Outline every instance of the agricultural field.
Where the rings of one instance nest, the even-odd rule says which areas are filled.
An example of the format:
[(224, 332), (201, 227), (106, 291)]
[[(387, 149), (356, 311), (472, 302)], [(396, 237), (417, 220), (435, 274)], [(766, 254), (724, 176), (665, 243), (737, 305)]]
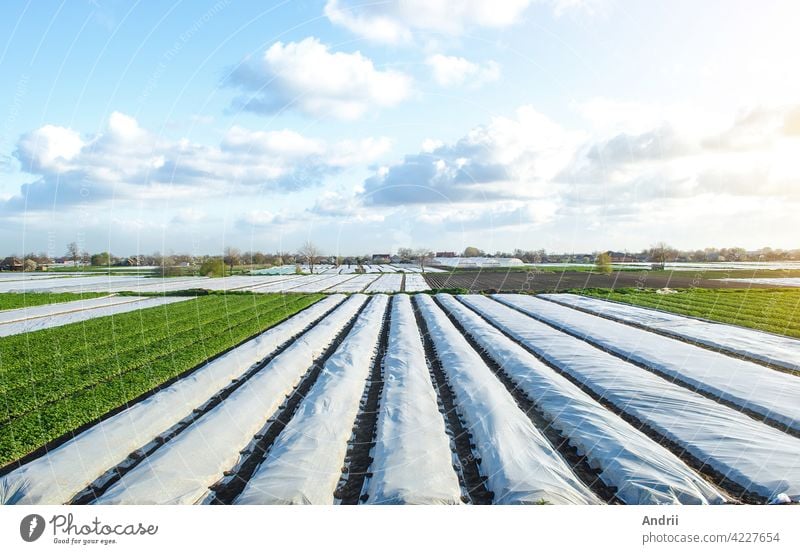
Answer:
[(587, 289), (581, 293), (599, 298), (701, 318), (720, 322), (749, 327), (763, 331), (800, 338), (800, 290), (793, 289), (747, 290), (720, 290), (694, 289), (675, 291), (669, 294), (660, 294), (655, 291), (638, 290), (634, 289), (600, 290)]
[(666, 504), (787, 503), (800, 501), (800, 377), (791, 373), (800, 358), (800, 343), (794, 338), (642, 308), (632, 311), (615, 302), (575, 295), (384, 294), (268, 295), (211, 294), (144, 311), (0, 339), (7, 409), (0, 439), (5, 468), (0, 474), (0, 501), (7, 503), (199, 504)]
[(67, 302), (99, 297), (105, 295), (101, 293), (46, 293), (16, 294), (0, 293), (0, 310), (8, 310)]
[(140, 294), (172, 294), (192, 290), (255, 292), (259, 293), (314, 292), (361, 292), (368, 289), (372, 292), (402, 292), (405, 279), (410, 277), (416, 290), (427, 290), (424, 280), (424, 274), (406, 270), (395, 270), (391, 272), (375, 271), (363, 274), (352, 272), (327, 271), (323, 268), (313, 274), (273, 274), (239, 275), (220, 278), (196, 277), (144, 277), (111, 275), (93, 276), (84, 275), (42, 280), (0, 280), (0, 298), (4, 292), (18, 295), (25, 292), (27, 296), (50, 294), (92, 294), (97, 295), (121, 293)]
[[(320, 295), (212, 295), (193, 298), (153, 298), (160, 306), (90, 319), (81, 322), (0, 338), (0, 383), (4, 409), (0, 415), (0, 465), (17, 459), (129, 402), (283, 320), (320, 299)], [(163, 303), (166, 299), (180, 302)]]
[(104, 296), (92, 298), (31, 307), (0, 311), (0, 337), (15, 335), (55, 327), (106, 316), (116, 315), (187, 300), (190, 296), (161, 296), (141, 297), (127, 296)]
[(215, 278), (191, 276), (171, 277), (124, 275), (74, 275), (36, 279), (32, 278), (0, 279), (0, 298), (3, 293), (96, 294), (178, 294), (192, 290), (225, 291), (249, 291), (261, 293), (302, 293), (373, 292), (378, 293), (419, 292), (431, 289), (449, 291), (460, 290), (472, 292), (562, 292), (574, 289), (601, 288), (737, 288), (770, 288), (791, 282), (791, 278), (738, 280), (729, 278), (737, 270), (696, 273), (685, 271), (621, 270), (608, 274), (599, 273), (590, 268), (542, 269), (538, 267), (489, 268), (477, 270), (427, 268), (423, 274), (419, 268), (384, 264), (362, 266), (363, 273), (356, 273), (356, 267), (316, 266), (314, 274), (297, 274), (293, 271), (271, 274), (258, 273)]
[(683, 271), (618, 271), (608, 274), (586, 271), (541, 271), (534, 268), (527, 269), (460, 271), (450, 273), (432, 274), (426, 273), (424, 277), (432, 290), (449, 290), (458, 289), (471, 292), (561, 292), (597, 288), (609, 289), (626, 288), (645, 288), (649, 289), (670, 288), (709, 288), (713, 289), (774, 288), (768, 282), (744, 283), (719, 278), (730, 274), (722, 272), (710, 272), (699, 274)]

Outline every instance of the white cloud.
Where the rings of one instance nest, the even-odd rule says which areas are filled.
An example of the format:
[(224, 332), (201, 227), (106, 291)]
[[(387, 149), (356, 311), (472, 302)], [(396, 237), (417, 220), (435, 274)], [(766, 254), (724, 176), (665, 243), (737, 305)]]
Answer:
[(239, 126), (233, 126), (227, 132), (222, 142), (223, 150), (254, 153), (259, 154), (278, 154), (292, 158), (322, 154), (326, 148), (325, 142), (306, 137), (294, 131), (286, 129), (277, 131), (252, 131)]
[(430, 138), (426, 138), (421, 145), (421, 152), (426, 153), (430, 153), (444, 145), (444, 142), (440, 140)]
[(234, 106), (258, 113), (270, 113), (291, 108), (316, 117), (352, 120), (359, 118), (372, 109), (394, 106), (408, 97), (411, 91), (411, 78), (398, 70), (378, 70), (371, 60), (357, 51), (353, 53), (334, 52), (314, 37), (309, 37), (300, 42), (283, 43), (278, 41), (268, 49), (260, 60), (245, 62), (233, 71), (229, 79), (231, 84), (249, 92), (235, 99)]
[(431, 70), (433, 78), (440, 86), (451, 87), (463, 85), (476, 86), (489, 82), (496, 81), (500, 75), (500, 69), (498, 64), (491, 60), (483, 64), (474, 63), (460, 57), (437, 54), (427, 58), (426, 63)]
[(392, 143), (391, 139), (384, 137), (371, 137), (358, 141), (348, 140), (342, 140), (332, 145), (328, 150), (326, 159), (328, 164), (335, 167), (350, 167), (371, 162), (381, 157), (391, 149)]
[(331, 218), (349, 222), (379, 222), (384, 220), (384, 214), (378, 212), (364, 207), (357, 196), (347, 195), (333, 191), (328, 191), (323, 193), (307, 211), (310, 215), (326, 218)]
[(713, 194), (719, 197), (798, 197), (800, 173), (795, 160), (800, 158), (800, 141), (787, 131), (787, 122), (791, 121), (794, 108), (790, 106), (748, 108), (721, 124), (720, 114), (695, 115), (692, 119), (676, 117), (643, 131), (638, 121), (631, 125), (636, 131), (624, 131), (587, 142), (555, 180), (570, 184), (564, 198), (567, 204), (589, 206), (614, 203), (627, 206), (629, 212), (640, 211), (643, 204), (658, 199), (689, 199), (705, 194)]
[(443, 208), (438, 206), (433, 209), (428, 209), (423, 205), (416, 216), (416, 221), (426, 225), (442, 227), (446, 230), (452, 231), (476, 229), (480, 229), (487, 233), (499, 229), (540, 225), (552, 221), (557, 208), (556, 202), (548, 200), (536, 200), (523, 202), (516, 201), (502, 202), (496, 202), (489, 206), (481, 204), (469, 204)]
[(114, 111), (109, 118), (108, 127), (108, 133), (120, 141), (135, 141), (144, 137), (145, 133), (140, 127), (136, 119), (120, 112)]
[(406, 156), (402, 162), (377, 170), (374, 175), (366, 180), (362, 195), (365, 203), (374, 205), (437, 204), (448, 204), (534, 198), (550, 195), (553, 191), (549, 184), (558, 173), (570, 160), (579, 144), (585, 139), (585, 135), (566, 130), (530, 106), (518, 108), (515, 118), (496, 117), (487, 125), (476, 127), (455, 143), (437, 146), (433, 142), (420, 153)]
[[(100, 202), (113, 197), (119, 199), (133, 198), (140, 199), (192, 198), (200, 194), (205, 197), (232, 193), (243, 194), (260, 190), (290, 191), (324, 184), (327, 178), (351, 167), (373, 162), (390, 148), (391, 142), (385, 138), (370, 138), (332, 142), (308, 137), (291, 130), (253, 131), (240, 126), (231, 127), (224, 135), (219, 146), (209, 146), (182, 139), (175, 141), (160, 137), (140, 127), (135, 118), (116, 112), (111, 115), (106, 130), (83, 141), (76, 131), (52, 125), (46, 125), (21, 137), (15, 154), (27, 171), (37, 176), (35, 181), (23, 185), (19, 194), (6, 199), (0, 208), (8, 212), (23, 208), (32, 209), (48, 206)], [(197, 212), (177, 215), (185, 221), (195, 219)]]
[(268, 227), (274, 224), (279, 224), (285, 222), (285, 219), (282, 215), (274, 213), (268, 210), (250, 210), (242, 215), (238, 222), (240, 226), (260, 228), (261, 227)]
[(543, 222), (572, 220), (579, 223), (583, 218), (612, 217), (619, 221), (646, 221), (654, 211), (674, 214), (691, 209), (697, 198), (723, 203), (733, 199), (783, 200), (788, 206), (800, 202), (800, 134), (796, 125), (799, 108), (790, 106), (749, 109), (721, 124), (719, 113), (690, 120), (680, 117), (667, 121), (652, 117), (653, 126), (643, 130), (637, 121), (627, 128), (621, 119), (602, 127), (605, 133), (568, 130), (527, 105), (511, 117), (495, 117), (487, 124), (474, 128), (454, 143), (442, 144), (427, 140), (419, 153), (406, 155), (402, 161), (378, 169), (365, 182), (359, 196), (365, 205), (388, 210), (407, 209), (422, 210), (419, 221), (430, 225), (437, 219), (452, 229), (462, 224), (464, 228), (516, 226), (515, 221)]
[(23, 170), (34, 172), (41, 170), (47, 170), (58, 171), (80, 152), (84, 145), (78, 133), (70, 129), (52, 125), (47, 125), (21, 136), (18, 144), (17, 155), (23, 163)]
[(337, 0), (328, 0), (325, 6), (325, 14), (332, 23), (345, 27), (352, 32), (369, 40), (379, 42), (396, 43), (409, 41), (415, 31), (442, 33), (453, 35), (461, 34), (467, 27), (475, 26), (494, 28), (506, 27), (519, 21), (523, 13), (531, 3), (531, 0), (394, 0), (356, 4), (352, 2)]

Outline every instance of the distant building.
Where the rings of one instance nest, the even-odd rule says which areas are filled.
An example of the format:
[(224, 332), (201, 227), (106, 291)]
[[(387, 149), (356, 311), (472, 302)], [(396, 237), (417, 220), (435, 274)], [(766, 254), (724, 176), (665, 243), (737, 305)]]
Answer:
[(436, 252), (435, 258), (454, 258), (456, 257), (456, 253), (451, 251), (444, 251), (442, 252)]
[(371, 258), (372, 262), (385, 263), (386, 263), (390, 260), (391, 256), (390, 254), (373, 254)]
[(19, 258), (11, 256), (5, 258), (0, 264), (0, 270), (7, 271), (22, 271), (23, 267), (23, 261)]
[(130, 267), (143, 265), (141, 260), (139, 256), (129, 256), (131, 257), (124, 258), (120, 260), (119, 265), (122, 266)]
[(607, 252), (611, 259), (611, 262), (618, 263), (627, 263), (636, 261), (636, 257), (634, 255), (623, 252), (609, 251)]

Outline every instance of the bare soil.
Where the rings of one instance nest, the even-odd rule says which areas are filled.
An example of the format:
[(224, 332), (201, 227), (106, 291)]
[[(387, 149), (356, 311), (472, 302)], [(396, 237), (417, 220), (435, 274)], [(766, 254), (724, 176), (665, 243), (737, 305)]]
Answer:
[(658, 289), (667, 287), (676, 289), (695, 288), (726, 289), (759, 288), (775, 288), (768, 285), (732, 282), (706, 278), (691, 272), (637, 272), (623, 271), (607, 274), (571, 271), (560, 272), (486, 271), (477, 270), (473, 272), (462, 271), (449, 273), (423, 274), (431, 289), (465, 289), (471, 292), (562, 292), (568, 290), (595, 288), (629, 288)]

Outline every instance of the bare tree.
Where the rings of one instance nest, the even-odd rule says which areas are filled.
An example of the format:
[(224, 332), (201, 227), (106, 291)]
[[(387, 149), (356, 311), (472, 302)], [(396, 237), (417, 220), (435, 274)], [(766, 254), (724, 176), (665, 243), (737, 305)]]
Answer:
[(421, 248), (414, 251), (414, 257), (418, 262), (422, 271), (424, 271), (425, 264), (434, 258), (434, 253), (426, 248)]
[(312, 274), (314, 273), (314, 267), (321, 255), (320, 249), (310, 241), (306, 241), (298, 252), (298, 257), (305, 260), (309, 267)]
[(672, 260), (677, 257), (678, 251), (663, 242), (659, 242), (653, 246), (648, 250), (648, 258), (653, 264), (654, 268), (660, 269), (664, 270), (667, 261)]
[(230, 274), (234, 273), (233, 272), (234, 266), (241, 262), (241, 253), (239, 249), (232, 247), (226, 247), (224, 251), (224, 256), (223, 260), (230, 268)]
[(70, 242), (67, 246), (66, 256), (72, 259), (74, 266), (77, 266), (77, 262), (80, 255), (80, 250), (78, 244), (75, 242)]

